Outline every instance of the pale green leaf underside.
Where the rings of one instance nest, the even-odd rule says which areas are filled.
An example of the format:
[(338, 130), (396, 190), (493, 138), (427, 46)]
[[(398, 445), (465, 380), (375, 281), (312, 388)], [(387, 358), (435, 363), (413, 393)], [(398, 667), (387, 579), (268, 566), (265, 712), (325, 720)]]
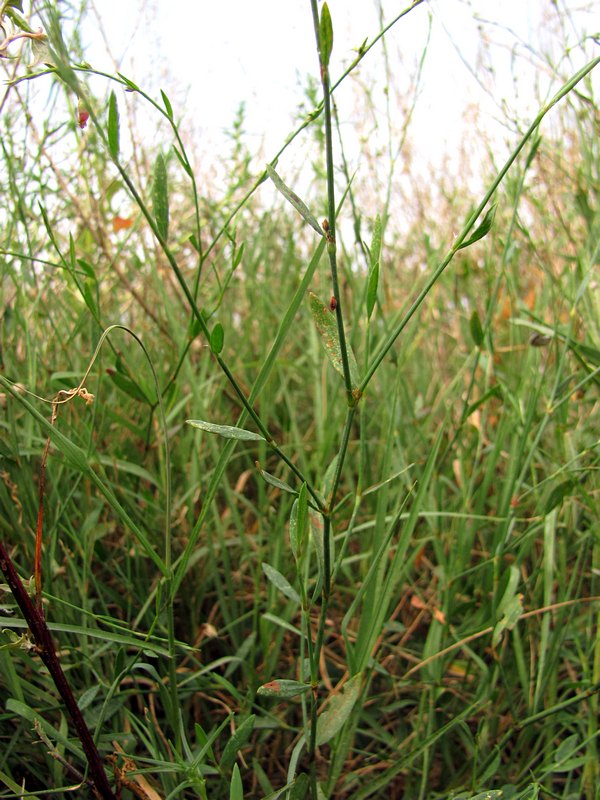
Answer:
[(186, 420), (187, 424), (205, 431), (211, 433), (219, 435), (225, 438), (247, 441), (266, 441), (263, 436), (254, 432), (232, 426), (222, 425), (212, 423), (202, 420)]

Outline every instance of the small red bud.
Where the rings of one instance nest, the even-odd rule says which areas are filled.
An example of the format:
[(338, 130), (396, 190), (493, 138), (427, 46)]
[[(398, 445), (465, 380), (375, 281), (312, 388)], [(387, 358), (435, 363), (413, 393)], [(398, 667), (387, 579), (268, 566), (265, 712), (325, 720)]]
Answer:
[(78, 122), (80, 129), (84, 129), (86, 126), (90, 116), (89, 111), (80, 106), (78, 109)]
[(330, 300), (329, 307), (331, 312), (335, 312), (335, 311), (337, 307), (337, 302), (336, 297), (332, 295)]

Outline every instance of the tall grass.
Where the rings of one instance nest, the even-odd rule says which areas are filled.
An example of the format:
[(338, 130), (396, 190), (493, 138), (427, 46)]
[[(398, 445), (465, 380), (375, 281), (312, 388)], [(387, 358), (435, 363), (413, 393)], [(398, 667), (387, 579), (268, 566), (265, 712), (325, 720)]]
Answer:
[[(108, 796), (166, 798), (328, 798), (407, 797), (598, 798), (598, 637), (598, 391), (600, 362), (597, 272), (600, 225), (597, 114), (592, 73), (599, 60), (581, 58), (536, 115), (515, 134), (505, 163), (479, 166), (487, 188), (477, 198), (458, 180), (430, 195), (414, 180), (414, 221), (393, 218), (398, 152), (390, 145), (400, 132), (406, 142), (411, 122), (387, 106), (389, 168), (367, 176), (380, 191), (368, 196), (346, 155), (350, 134), (336, 121), (335, 92), (361, 61), (383, 47), (390, 86), (389, 36), (401, 39), (405, 17), (424, 12), (418, 1), (381, 26), (341, 76), (328, 74), (336, 24), (325, 5), (312, 0), (316, 78), (307, 94), (316, 104), (266, 167), (256, 168), (243, 136), (243, 110), (231, 128), (228, 184), (214, 193), (194, 170), (194, 155), (167, 93), (146, 88), (135, 77), (94, 71), (69, 35), (81, 11), (66, 4), (41, 4), (34, 9), (45, 36), (39, 62), (27, 69), (27, 49), (14, 40), (2, 113), (3, 186), (0, 495), (2, 540), (34, 600), (40, 586), (41, 605), (68, 682), (109, 776)], [(42, 643), (7, 592), (2, 596), (0, 797), (61, 797), (99, 785), (48, 671)], [(163, 139), (155, 153), (127, 125), (132, 102), (153, 116)], [(286, 156), (307, 136), (321, 156), (313, 175), (291, 173)], [(28, 34), (18, 2), (2, 6), (6, 30)], [(36, 87), (51, 87), (41, 112)], [(274, 204), (265, 202), (267, 185), (278, 189)]]

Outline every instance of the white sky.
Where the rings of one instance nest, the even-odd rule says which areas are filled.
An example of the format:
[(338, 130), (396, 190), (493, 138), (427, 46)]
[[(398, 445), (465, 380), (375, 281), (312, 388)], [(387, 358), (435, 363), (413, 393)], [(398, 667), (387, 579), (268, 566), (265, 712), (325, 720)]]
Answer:
[[(183, 116), (198, 135), (198, 147), (207, 157), (223, 149), (223, 131), (230, 127), (239, 102), (246, 102), (248, 145), (253, 153), (262, 149), (263, 160), (271, 157), (292, 129), (294, 112), (303, 101), (307, 74), (317, 75), (317, 60), (309, 0), (219, 0), (149, 0), (96, 0), (97, 18), (82, 31), (87, 60), (95, 67), (113, 70), (99, 32), (103, 28), (110, 51), (124, 74), (157, 94), (160, 86), (170, 96), (177, 116)], [(588, 2), (588, 11), (569, 9), (545, 0), (429, 0), (413, 10), (390, 31), (387, 42), (397, 90), (406, 92), (426, 43), (430, 23), (431, 35), (414, 127), (423, 154), (435, 154), (455, 147), (462, 134), (463, 113), (468, 103), (476, 104), (486, 125), (493, 126), (493, 119), (505, 117), (498, 109), (503, 100), (527, 122), (537, 113), (539, 102), (555, 92), (561, 83), (551, 76), (544, 58), (555, 64), (565, 79), (600, 49), (588, 41), (586, 58), (577, 45), (584, 35), (600, 30), (600, 7)], [(334, 80), (366, 37), (371, 41), (380, 29), (376, 0), (328, 0), (335, 32), (331, 71)], [(377, 75), (374, 99), (383, 109), (381, 48), (378, 44), (362, 63), (357, 75), (367, 82)], [(337, 96), (341, 117), (350, 123), (356, 119), (356, 95), (352, 95), (348, 89)], [(381, 0), (387, 22), (405, 8), (408, 0)], [(559, 60), (564, 43), (573, 48), (570, 64)], [(487, 53), (482, 47), (482, 36), (491, 43)], [(541, 23), (547, 17), (555, 33)], [(503, 138), (507, 133), (496, 127), (496, 134)]]

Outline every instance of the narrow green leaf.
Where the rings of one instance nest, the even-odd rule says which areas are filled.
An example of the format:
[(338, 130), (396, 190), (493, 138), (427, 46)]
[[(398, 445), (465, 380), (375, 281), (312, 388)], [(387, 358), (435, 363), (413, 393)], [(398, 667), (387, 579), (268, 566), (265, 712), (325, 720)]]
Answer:
[(186, 173), (189, 177), (193, 179), (193, 171), (187, 159), (174, 143), (172, 146), (178, 160)]
[(382, 240), (382, 227), (380, 215), (378, 214), (375, 219), (370, 250), (370, 269), (372, 269), (378, 264), (380, 260)]
[(503, 399), (501, 386), (497, 384), (496, 385), (487, 390), (480, 398), (468, 406), (463, 417), (466, 419), (478, 408), (481, 406), (491, 398), (495, 397), (501, 400)]
[(251, 715), (241, 723), (225, 747), (221, 759), (220, 764), (221, 770), (228, 770), (234, 763), (237, 753), (246, 743), (250, 737), (255, 723), (255, 715)]
[(109, 151), (113, 159), (117, 160), (119, 156), (119, 141), (120, 137), (119, 126), (119, 115), (116, 96), (113, 90), (109, 97), (108, 120), (108, 127), (107, 131), (108, 137), (108, 143)]
[[(27, 33), (33, 33), (33, 31), (24, 17), (19, 14), (16, 9), (23, 11), (18, 4), (14, 4), (14, 7), (6, 7), (4, 10), (5, 14), (16, 27)], [(37, 40), (33, 39), (32, 44), (40, 41), (46, 43), (46, 40)]]
[(332, 498), (330, 497), (333, 486), (334, 479), (337, 469), (339, 458), (339, 452), (331, 461), (326, 470), (321, 490), (326, 503), (329, 503)]
[(564, 498), (570, 494), (577, 485), (577, 483), (572, 479), (567, 479), (555, 487), (550, 494), (546, 502), (544, 510), (544, 514), (547, 515), (557, 506), (562, 505)]
[(379, 263), (376, 263), (372, 270), (369, 273), (367, 291), (367, 319), (370, 319), (377, 300), (377, 294), (379, 278)]
[(77, 263), (80, 268), (86, 273), (88, 277), (96, 281), (95, 272), (93, 268), (88, 262), (81, 258), (77, 258)]
[(119, 389), (132, 398), (140, 402), (150, 403), (150, 401), (141, 387), (127, 376), (109, 367), (106, 371), (111, 380)]
[(277, 189), (294, 207), (303, 218), (307, 222), (311, 225), (316, 232), (323, 236), (324, 232), (319, 224), (306, 205), (283, 181), (270, 164), (266, 164), (266, 168), (268, 175), (275, 185)]
[(263, 479), (269, 484), (287, 493), (291, 494), (296, 495), (297, 493), (290, 485), (270, 473), (267, 472), (260, 467), (260, 464), (257, 460), (256, 465)]
[[(310, 292), (309, 299), (312, 315), (323, 346), (334, 368), (343, 376), (344, 374), (336, 319), (327, 306), (323, 305), (316, 295)], [(360, 381), (356, 359), (349, 344), (347, 349), (352, 389), (358, 388)]]
[(513, 565), (509, 569), (508, 583), (498, 606), (498, 615), (500, 618), (495, 627), (492, 636), (492, 643), (495, 647), (500, 641), (502, 634), (506, 629), (511, 630), (521, 617), (523, 610), (522, 602), (523, 596), (517, 590), (520, 579), (520, 574), (518, 568)]
[(139, 92), (140, 90), (138, 85), (121, 73), (117, 73), (118, 76), (123, 82), (126, 86), (126, 91), (133, 92)]
[(289, 795), (289, 800), (305, 800), (305, 798), (309, 796), (309, 786), (310, 780), (308, 774), (303, 772), (298, 775), (295, 780)]
[(156, 159), (154, 165), (152, 195), (154, 215), (160, 236), (165, 240), (168, 239), (169, 217), (168, 191), (166, 165), (164, 158), (160, 153)]
[(190, 234), (188, 238), (188, 240), (193, 247), (196, 251), (196, 252), (200, 253), (200, 246), (194, 234)]
[(367, 286), (367, 319), (370, 319), (377, 300), (377, 296), (380, 267), (380, 259), (382, 239), (382, 230), (381, 219), (378, 213), (376, 217), (374, 225), (370, 251), (370, 263)]
[(321, 63), (326, 68), (328, 67), (333, 45), (333, 30), (331, 17), (327, 3), (323, 3), (319, 27), (319, 38), (321, 53)]
[(308, 495), (306, 483), (303, 483), (297, 498), (293, 504), (291, 513), (289, 530), (291, 547), (294, 558), (298, 561), (303, 555), (308, 529)]
[(350, 715), (354, 706), (360, 695), (362, 683), (362, 674), (360, 673), (350, 678), (338, 694), (334, 695), (319, 718), (317, 728), (316, 743), (319, 747), (331, 740), (340, 730)]
[(300, 597), (296, 591), (285, 577), (277, 570), (266, 562), (262, 562), (262, 568), (264, 573), (271, 583), (288, 598), (299, 605), (300, 603)]
[(173, 110), (170, 101), (165, 93), (161, 88), (160, 92), (167, 114), (167, 115), (171, 121), (173, 118)]
[(211, 333), (210, 340), (210, 346), (213, 353), (217, 355), (221, 353), (224, 343), (224, 332), (223, 327), (221, 323), (217, 322), (213, 329)]
[(239, 768), (236, 762), (233, 767), (233, 769), (230, 784), (230, 792), (229, 796), (230, 800), (243, 800), (243, 786)]
[(232, 260), (232, 269), (235, 270), (240, 264), (243, 256), (245, 245), (243, 241), (239, 248), (236, 252)]
[(530, 166), (534, 159), (542, 142), (542, 138), (538, 131), (534, 139), (526, 160), (525, 169), (527, 170)]
[(276, 697), (282, 699), (294, 697), (305, 693), (311, 688), (309, 684), (300, 682), (295, 680), (281, 679), (275, 679), (259, 687), (256, 693), (260, 696), (265, 696)]
[(465, 248), (485, 237), (489, 232), (493, 224), (497, 206), (495, 202), (486, 213), (482, 222), (475, 230), (468, 240), (462, 243), (457, 249), (458, 250)]
[(477, 348), (481, 348), (484, 340), (484, 334), (479, 315), (475, 308), (470, 318), (470, 330), (471, 336)]
[(245, 441), (265, 441), (263, 436), (254, 432), (231, 426), (215, 424), (201, 420), (190, 420), (185, 422), (204, 431), (216, 434), (228, 439), (233, 439)]

